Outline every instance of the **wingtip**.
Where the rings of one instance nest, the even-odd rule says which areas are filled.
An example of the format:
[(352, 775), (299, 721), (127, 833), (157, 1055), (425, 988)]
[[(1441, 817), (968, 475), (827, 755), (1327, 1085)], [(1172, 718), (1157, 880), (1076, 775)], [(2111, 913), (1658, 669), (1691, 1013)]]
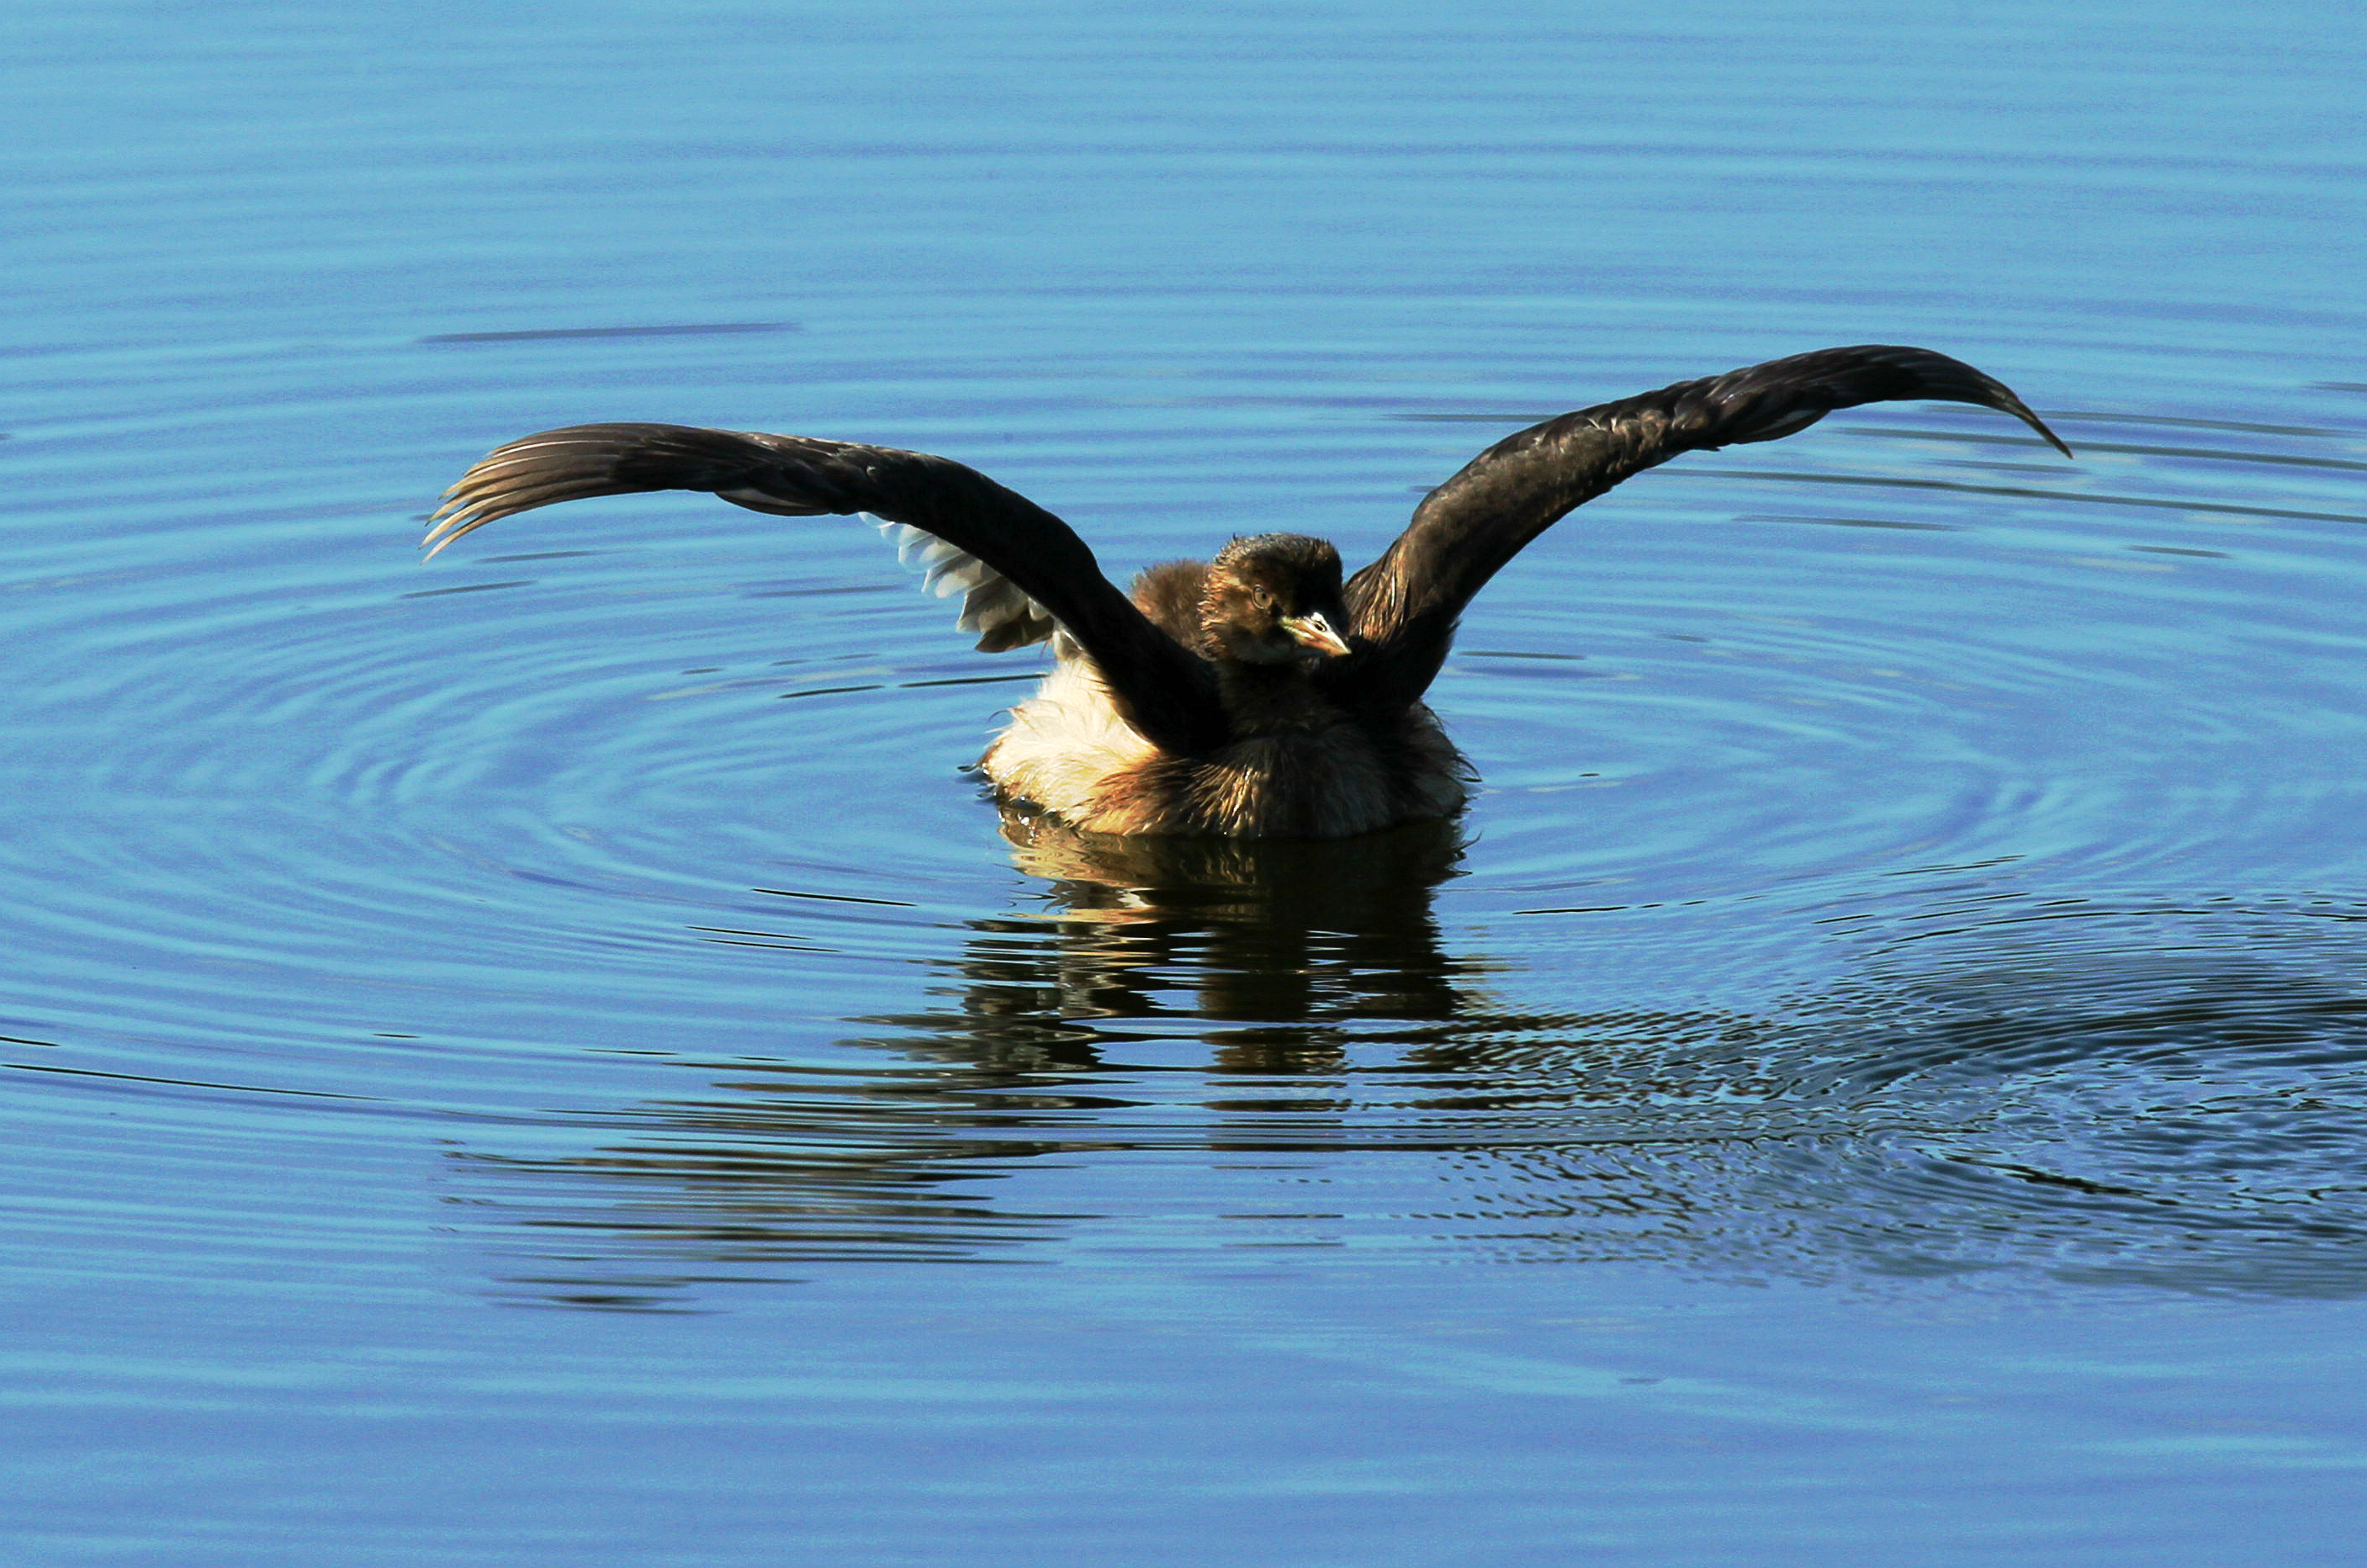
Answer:
[(2011, 392), (2006, 392), (2003, 398), (2002, 409), (2022, 420), (2067, 460), (2077, 460), (2074, 450), (2032, 410)]
[(2067, 459), (2076, 460), (2076, 455), (2063, 439), (2009, 387), (1996, 379), (1961, 361), (1948, 360), (1949, 364), (1969, 372), (1984, 395), (1966, 400), (1982, 403), (2017, 418), (2035, 432), (2049, 445)]
[(2008, 385), (1967, 362), (1933, 349), (1903, 346), (1870, 345), (1831, 352), (1844, 356), (1865, 356), (1904, 370), (1920, 389), (1916, 394), (1971, 403), (2010, 415), (2022, 422), (2067, 459), (2076, 460), (2076, 454)]
[(472, 515), (470, 507), (456, 505), (447, 505), (430, 517), (426, 532), (419, 543), (425, 552), (422, 557), (422, 563), (431, 560), (457, 540), (492, 518), (480, 515)]

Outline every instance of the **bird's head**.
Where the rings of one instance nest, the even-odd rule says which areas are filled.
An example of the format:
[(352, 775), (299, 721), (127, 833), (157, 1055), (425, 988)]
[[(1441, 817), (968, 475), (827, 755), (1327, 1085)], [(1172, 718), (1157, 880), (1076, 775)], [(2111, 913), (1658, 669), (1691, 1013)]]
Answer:
[(1305, 536), (1277, 533), (1233, 539), (1209, 563), (1199, 615), (1205, 647), (1211, 657), (1248, 664), (1282, 665), (1348, 654), (1341, 557), (1330, 542)]

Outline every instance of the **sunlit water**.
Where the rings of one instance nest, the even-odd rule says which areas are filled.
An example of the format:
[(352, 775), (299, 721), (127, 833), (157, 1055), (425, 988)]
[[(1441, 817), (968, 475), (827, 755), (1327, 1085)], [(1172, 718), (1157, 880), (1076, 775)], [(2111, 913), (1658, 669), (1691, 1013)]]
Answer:
[[(2358, 1531), (2367, 1141), (2367, 364), (2360, 359), (2360, 40), (2339, 11), (2150, 8), (2109, 28), (2037, 6), (1954, 23), (1732, 8), (1637, 28), (1514, 6), (1482, 33), (1419, 9), (1116, 17), (1087, 9), (425, 15), (259, 5), (200, 14), (30, 6), (7, 55), (5, 637), (6, 1343), (10, 1562), (2201, 1562), (2338, 1561)], [(1927, 342), (2009, 380), (2079, 451), (2076, 464), (1981, 410), (1893, 404), (1647, 474), (1557, 527), (1481, 598), (1433, 699), (1485, 782), (1461, 824), (1338, 846), (1090, 846), (1002, 819), (965, 768), (1040, 665), (972, 653), (868, 528), (650, 495), (523, 516), (416, 567), (416, 520), (469, 460), (510, 436), (587, 418), (657, 418), (873, 440), (963, 458), (1070, 518), (1117, 572), (1284, 526), (1376, 553), (1421, 493), (1500, 434), (1560, 410), (1806, 347)]]

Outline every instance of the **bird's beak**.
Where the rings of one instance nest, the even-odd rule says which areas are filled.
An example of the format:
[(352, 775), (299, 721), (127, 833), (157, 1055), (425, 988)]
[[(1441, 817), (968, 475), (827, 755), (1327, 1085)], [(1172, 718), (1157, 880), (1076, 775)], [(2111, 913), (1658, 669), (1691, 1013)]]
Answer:
[(1351, 652), (1348, 644), (1319, 611), (1302, 616), (1283, 618), (1280, 623), (1284, 631), (1296, 642), (1329, 656), (1343, 656)]

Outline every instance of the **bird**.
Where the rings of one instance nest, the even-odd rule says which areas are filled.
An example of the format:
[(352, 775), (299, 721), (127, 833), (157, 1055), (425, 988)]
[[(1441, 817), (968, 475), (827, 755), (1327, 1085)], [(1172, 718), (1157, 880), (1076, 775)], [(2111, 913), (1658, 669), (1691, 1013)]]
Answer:
[(1349, 575), (1331, 541), (1284, 531), (1234, 537), (1207, 561), (1153, 564), (1121, 592), (1067, 522), (972, 468), (934, 454), (807, 437), (651, 423), (589, 423), (508, 441), (467, 470), (429, 520), (428, 556), (484, 525), (532, 509), (588, 497), (681, 489), (709, 493), (744, 508), (779, 516), (868, 515), (940, 596), (963, 595), (959, 626), (990, 653), (1050, 642), (1055, 661), (1035, 697), (1016, 707), (979, 763), (1004, 804), (1087, 835), (1336, 840), (1458, 814), (1477, 777), (1423, 699), (1475, 596), (1526, 546), (1575, 507), (1682, 453), (1791, 437), (1834, 410), (1883, 401), (1941, 400), (1980, 405), (2015, 416), (2067, 458), (2071, 449), (2004, 384), (1965, 363), (1926, 348), (1869, 344), (1797, 354), (1566, 413), (1498, 440), (1422, 498), (1406, 528), (1377, 558)]

